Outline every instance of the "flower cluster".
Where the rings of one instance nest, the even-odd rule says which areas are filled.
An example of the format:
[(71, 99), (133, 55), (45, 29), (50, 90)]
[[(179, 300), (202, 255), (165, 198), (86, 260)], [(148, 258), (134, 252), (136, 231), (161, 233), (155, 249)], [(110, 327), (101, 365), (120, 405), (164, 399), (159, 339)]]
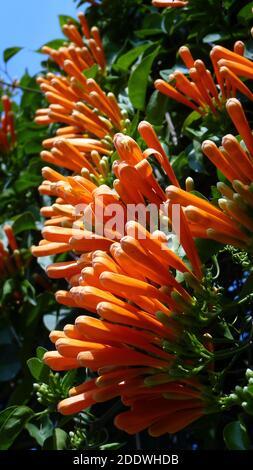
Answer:
[[(84, 367), (92, 371), (95, 377), (70, 389), (68, 398), (59, 402), (58, 409), (62, 414), (75, 414), (95, 404), (119, 396), (124, 406), (131, 408), (117, 415), (114, 422), (117, 427), (131, 434), (146, 429), (153, 436), (176, 432), (205, 414), (217, 411), (221, 403), (219, 393), (213, 391), (210, 378), (215, 368), (215, 354), (213, 340), (209, 326), (219, 313), (219, 297), (216, 290), (208, 281), (195, 244), (195, 238), (211, 238), (238, 246), (248, 244), (250, 240), (248, 208), (251, 202), (252, 136), (240, 103), (234, 98), (228, 99), (239, 87), (226, 78), (225, 85), (228, 111), (247, 147), (246, 151), (232, 135), (224, 137), (220, 151), (213, 142), (204, 142), (203, 150), (234, 186), (235, 192), (224, 183), (218, 186), (224, 197), (220, 203), (221, 209), (192, 193), (188, 184), (185, 190), (181, 188), (168, 158), (152, 126), (146, 121), (139, 122), (138, 131), (147, 148), (143, 150), (136, 141), (127, 135), (129, 121), (112, 93), (106, 94), (96, 80), (87, 78), (82, 72), (90, 65), (84, 58), (79, 29), (71, 24), (63, 29), (73, 43), (58, 51), (47, 51), (67, 75), (50, 74), (37, 80), (50, 104), (48, 108), (38, 110), (36, 120), (38, 124), (61, 123), (54, 136), (43, 141), (42, 160), (64, 169), (63, 174), (49, 167), (42, 169), (44, 180), (39, 189), (41, 194), (56, 198), (51, 206), (42, 208), (41, 213), (46, 219), (40, 244), (31, 249), (36, 257), (66, 253), (66, 261), (56, 262), (47, 267), (47, 275), (53, 279), (66, 279), (69, 289), (56, 292), (56, 299), (61, 304), (91, 312), (91, 316), (85, 314), (77, 317), (74, 323), (65, 326), (63, 331), (51, 331), (50, 338), (56, 349), (45, 354), (44, 362), (57, 372)], [(176, 90), (182, 102), (203, 113), (207, 105), (215, 111), (222, 103), (210, 73), (200, 61), (194, 61), (188, 49), (183, 47), (181, 54), (190, 70), (195, 69), (197, 78), (191, 82), (182, 74), (175, 75), (177, 86), (187, 86), (186, 94), (195, 104)], [(102, 47), (92, 28), (97, 51), (87, 35), (90, 31), (84, 16), (79, 15), (82, 30), (95, 63), (104, 71), (105, 63), (100, 63)], [(169, 247), (168, 240), (171, 227), (180, 247), (178, 253)], [(166, 190), (160, 183), (151, 161), (155, 161), (155, 167), (169, 185)], [(242, 201), (246, 206), (244, 215), (238, 220), (236, 209)], [(219, 57), (216, 53), (214, 62), (217, 79), (224, 76), (218, 66)], [(159, 80), (156, 86), (161, 84), (171, 90), (170, 86)], [(242, 57), (237, 46), (236, 56)]]
[(7, 95), (3, 95), (1, 99), (3, 109), (3, 113), (1, 117), (0, 136), (0, 150), (4, 153), (8, 152), (13, 145), (14, 145), (16, 141), (16, 137), (14, 125), (14, 115), (11, 109), (11, 103), (10, 99)]
[(201, 238), (210, 238), (225, 244), (229, 244), (239, 248), (251, 250), (252, 242), (253, 222), (252, 218), (253, 196), (253, 139), (251, 130), (241, 104), (236, 98), (230, 98), (226, 104), (226, 109), (244, 144), (240, 143), (233, 135), (229, 134), (223, 137), (220, 149), (212, 140), (207, 140), (203, 142), (202, 147), (203, 152), (233, 186), (220, 182), (216, 185), (223, 198), (218, 199), (219, 208), (209, 202), (201, 199), (197, 196), (181, 190), (174, 186), (167, 187), (167, 196), (171, 202), (176, 202), (182, 206), (190, 227), (192, 234)]
[[(104, 51), (99, 31), (97, 27), (89, 28), (85, 15), (80, 12), (78, 16), (80, 23), (80, 31), (76, 24), (71, 23), (63, 25), (63, 31), (65, 35), (70, 41), (65, 47), (60, 47), (58, 51), (47, 46), (42, 47), (42, 52), (49, 55), (53, 61), (57, 63), (62, 69), (68, 73), (68, 71), (71, 66), (81, 71), (85, 70), (96, 64), (104, 71), (106, 66)], [(71, 61), (72, 65), (67, 62), (65, 61)]]
[(238, 92), (244, 95), (252, 102), (253, 96), (251, 91), (239, 77), (253, 78), (253, 73), (252, 62), (243, 56), (245, 47), (243, 41), (237, 41), (234, 45), (234, 52), (221, 46), (214, 46), (211, 51), (210, 55), (217, 83), (216, 85), (211, 72), (206, 67), (203, 61), (199, 59), (194, 60), (188, 47), (182, 46), (179, 50), (179, 55), (188, 70), (189, 78), (181, 71), (177, 70), (170, 75), (168, 83), (160, 79), (156, 80), (155, 85), (156, 89), (162, 93), (194, 110), (203, 115), (209, 112), (216, 114), (222, 108), (224, 103), (230, 98), (235, 97)]

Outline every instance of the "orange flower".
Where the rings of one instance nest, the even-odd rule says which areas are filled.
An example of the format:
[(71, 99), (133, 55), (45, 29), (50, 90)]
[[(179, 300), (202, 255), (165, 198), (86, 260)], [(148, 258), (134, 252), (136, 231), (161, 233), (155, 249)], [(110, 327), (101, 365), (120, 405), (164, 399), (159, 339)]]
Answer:
[(178, 8), (183, 7), (188, 5), (188, 1), (172, 0), (152, 0), (152, 5), (157, 7), (160, 8), (168, 8), (166, 7), (174, 8)]
[[(64, 370), (82, 366), (98, 371), (98, 377), (71, 389), (69, 393), (71, 397), (59, 402), (58, 409), (61, 413), (66, 415), (76, 413), (96, 403), (120, 396), (124, 404), (130, 406), (131, 410), (118, 415), (115, 420), (115, 425), (131, 434), (148, 428), (150, 434), (156, 436), (169, 432), (176, 432), (205, 413), (205, 403), (201, 390), (201, 386), (196, 379), (186, 381), (182, 380), (172, 381), (166, 372), (173, 358), (162, 349), (162, 336), (171, 338), (172, 332), (155, 319), (152, 320), (148, 313), (138, 311), (132, 306), (126, 303), (127, 310), (103, 301), (98, 306), (98, 313), (105, 315), (106, 320), (101, 320), (86, 316), (77, 317), (74, 327), (67, 326), (63, 332), (53, 332), (50, 336), (57, 348), (57, 352), (47, 352), (44, 357), (45, 363), (55, 370)], [(117, 323), (111, 323), (107, 315), (110, 310), (114, 312)], [(135, 309), (138, 314), (134, 324), (134, 313)], [(136, 329), (132, 326), (142, 325), (142, 329)], [(121, 322), (125, 314), (126, 324)], [(152, 385), (145, 385), (148, 380)]]
[[(45, 354), (44, 361), (54, 370), (65, 370), (85, 367), (97, 372), (97, 378), (76, 386), (69, 391), (69, 398), (59, 403), (59, 411), (63, 414), (77, 413), (95, 403), (109, 400), (117, 395), (130, 410), (117, 416), (115, 425), (130, 433), (147, 428), (152, 436), (170, 432), (175, 432), (209, 411), (209, 400), (204, 393), (201, 379), (178, 378), (173, 375), (173, 366), (178, 362), (177, 350), (185, 333), (183, 322), (193, 320), (196, 301), (195, 290), (201, 290), (203, 273), (190, 224), (179, 203), (179, 223), (174, 229), (185, 254), (184, 260), (168, 247), (167, 234), (160, 230), (160, 218), (170, 226), (173, 222), (173, 206), (168, 201), (164, 188), (159, 185), (149, 159), (153, 156), (166, 180), (182, 192), (169, 160), (152, 126), (146, 120), (139, 124), (139, 133), (149, 148), (142, 150), (135, 140), (126, 135), (128, 122), (112, 93), (106, 94), (95, 80), (86, 78), (82, 71), (96, 62), (102, 69), (101, 40), (97, 28), (89, 28), (82, 13), (79, 17), (85, 41), (76, 25), (66, 25), (64, 29), (72, 44), (57, 51), (46, 50), (64, 71), (66, 76), (50, 74), (37, 80), (49, 103), (49, 108), (38, 110), (36, 120), (40, 124), (61, 123), (56, 135), (43, 141), (42, 159), (66, 170), (63, 175), (47, 166), (42, 169), (44, 180), (39, 188), (40, 192), (55, 199), (51, 207), (43, 207), (40, 212), (47, 219), (42, 233), (43, 239), (32, 251), (36, 257), (68, 252), (69, 259), (51, 264), (47, 268), (47, 275), (53, 279), (65, 278), (68, 287), (56, 293), (56, 300), (65, 306), (83, 308), (95, 316), (79, 316), (73, 325), (66, 325), (63, 331), (54, 331), (49, 335), (57, 350)], [(139, 223), (138, 212), (128, 213), (130, 204), (139, 204), (146, 221)], [(112, 223), (110, 211), (113, 205), (120, 211), (122, 224)], [(195, 85), (190, 87), (193, 96), (201, 102), (200, 93)], [(149, 206), (155, 207), (158, 220), (147, 210)], [(115, 148), (118, 158), (112, 163), (110, 158)], [(143, 410), (140, 403), (146, 403)], [(165, 347), (172, 344), (171, 350)]]
[[(243, 57), (244, 45), (241, 41), (237, 41), (234, 46), (234, 52), (220, 46), (216, 46), (211, 50), (210, 55), (216, 77), (219, 89), (216, 85), (211, 73), (206, 67), (203, 61), (199, 60), (194, 60), (189, 49), (183, 45), (179, 50), (179, 55), (187, 68), (190, 78), (188, 78), (181, 72), (177, 70), (170, 75), (168, 83), (160, 79), (155, 81), (155, 86), (157, 90), (175, 100), (189, 107), (203, 115), (211, 111), (215, 114), (222, 106), (224, 101), (236, 96), (237, 91), (245, 95), (252, 101), (253, 95), (249, 88), (237, 76), (237, 75), (249, 78), (253, 78), (253, 71), (251, 61)], [(219, 94), (220, 87), (221, 97)]]
[[(228, 208), (224, 211), (217, 208), (207, 201), (192, 194), (172, 186), (169, 186), (166, 191), (169, 201), (180, 204), (183, 208), (184, 213), (188, 221), (188, 225), (193, 237), (197, 237), (204, 238), (208, 237), (226, 244), (230, 244), (245, 249), (250, 242), (250, 234), (247, 233), (250, 228), (249, 220), (244, 212), (235, 201), (232, 207), (237, 206), (236, 215), (231, 212)], [(222, 209), (225, 209), (224, 203), (219, 201)], [(229, 191), (226, 191), (226, 195), (228, 195)], [(232, 190), (232, 199), (234, 194)]]
[[(57, 62), (60, 67), (64, 68), (64, 60), (71, 58), (75, 63), (75, 64), (81, 71), (95, 64), (97, 64), (103, 71), (105, 69), (106, 65), (103, 47), (98, 28), (93, 28), (90, 30), (84, 14), (80, 12), (78, 15), (80, 23), (81, 34), (78, 27), (74, 24), (67, 24), (63, 25), (63, 32), (70, 41), (70, 45), (66, 47), (62, 47), (57, 51), (47, 46), (42, 47), (42, 52), (49, 54), (54, 61)], [(83, 34), (85, 39), (81, 38)]]

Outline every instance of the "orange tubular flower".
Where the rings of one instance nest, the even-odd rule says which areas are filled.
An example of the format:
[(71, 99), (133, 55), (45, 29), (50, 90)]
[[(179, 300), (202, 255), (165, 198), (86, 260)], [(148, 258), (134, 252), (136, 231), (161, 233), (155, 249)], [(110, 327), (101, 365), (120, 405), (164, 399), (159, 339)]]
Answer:
[(223, 137), (222, 141), (222, 145), (219, 149), (215, 143), (209, 140), (204, 141), (202, 145), (203, 152), (209, 159), (223, 174), (232, 185), (232, 188), (226, 184), (222, 183), (217, 184), (218, 189), (223, 197), (218, 201), (219, 208), (215, 207), (211, 203), (200, 198), (175, 186), (169, 186), (166, 191), (169, 202), (180, 204), (189, 223), (189, 228), (192, 236), (212, 238), (222, 243), (233, 245), (243, 249), (245, 248), (249, 249), (252, 243), (253, 223), (252, 217), (253, 197), (252, 189), (253, 173), (253, 140), (252, 133), (240, 102), (236, 98), (232, 98), (227, 101), (226, 105), (227, 111), (245, 144), (246, 151), (234, 136), (230, 134)]
[(251, 61), (243, 57), (244, 45), (241, 41), (236, 41), (233, 52), (221, 46), (215, 46), (211, 51), (210, 55), (214, 71), (217, 81), (216, 85), (211, 73), (201, 60), (194, 60), (189, 49), (183, 45), (179, 50), (179, 55), (187, 68), (190, 78), (187, 78), (181, 71), (176, 71), (169, 76), (169, 84), (160, 79), (155, 81), (155, 86), (157, 90), (175, 100), (187, 106), (203, 115), (211, 111), (216, 114), (226, 100), (236, 96), (237, 91), (243, 94), (252, 101), (253, 95), (251, 91), (238, 77), (253, 78), (253, 70)]
[[(65, 169), (64, 176), (46, 165), (42, 171), (44, 180), (39, 189), (40, 193), (56, 199), (52, 206), (42, 208), (41, 213), (46, 219), (41, 242), (31, 250), (36, 257), (66, 253), (66, 260), (50, 264), (47, 268), (47, 275), (53, 279), (65, 279), (69, 287), (56, 293), (56, 300), (65, 306), (82, 308), (95, 314), (94, 316), (79, 316), (72, 325), (66, 325), (63, 331), (54, 331), (49, 335), (57, 350), (45, 353), (44, 362), (54, 370), (62, 371), (82, 367), (88, 368), (97, 373), (97, 378), (71, 388), (68, 398), (59, 403), (58, 411), (66, 415), (80, 412), (96, 403), (119, 397), (130, 410), (117, 415), (115, 425), (131, 434), (147, 428), (152, 436), (178, 431), (207, 412), (210, 404), (200, 380), (173, 377), (173, 364), (177, 362), (176, 348), (184, 334), (184, 327), (181, 322), (195, 306), (194, 290), (186, 280), (187, 275), (195, 286), (200, 286), (203, 276), (201, 263), (195, 246), (192, 225), (178, 203), (179, 220), (174, 229), (187, 259), (183, 260), (169, 248), (166, 234), (161, 229), (160, 219), (173, 226), (173, 205), (168, 203), (166, 193), (157, 181), (149, 159), (154, 158), (168, 182), (180, 192), (180, 187), (169, 160), (152, 126), (146, 121), (141, 122), (138, 129), (148, 148), (144, 152), (133, 139), (125, 135), (128, 122), (111, 92), (106, 95), (96, 81), (83, 76), (84, 63), (90, 66), (101, 59), (101, 39), (96, 28), (89, 29), (84, 15), (79, 16), (83, 38), (75, 25), (68, 25), (63, 29), (73, 44), (55, 51), (46, 50), (65, 72), (67, 77), (51, 74), (37, 79), (50, 104), (48, 108), (37, 112), (36, 122), (43, 124), (55, 122), (62, 124), (54, 136), (44, 141), (41, 156), (44, 161)], [(140, 222), (138, 211), (129, 213), (129, 204), (140, 204), (141, 215), (146, 219)], [(120, 224), (117, 217), (112, 222), (112, 207), (120, 211)], [(112, 163), (110, 157), (115, 149), (119, 158)], [(192, 86), (194, 97), (200, 97), (197, 88)], [(151, 211), (149, 207), (157, 209), (158, 221)], [(171, 350), (165, 347), (167, 343), (176, 345)], [(176, 272), (181, 273), (181, 283), (176, 276)]]
[(79, 70), (83, 70), (95, 64), (96, 64), (103, 70), (105, 70), (106, 65), (103, 47), (98, 28), (93, 28), (90, 30), (86, 19), (83, 13), (78, 13), (82, 35), (81, 35), (78, 27), (74, 24), (65, 24), (63, 27), (63, 32), (70, 41), (70, 44), (64, 47), (59, 48), (59, 50), (55, 50), (47, 46), (42, 47), (42, 52), (49, 54), (52, 59), (61, 67), (64, 68), (64, 61), (67, 59), (72, 59)]
[[(70, 397), (60, 402), (58, 408), (61, 413), (66, 415), (76, 413), (98, 402), (105, 401), (117, 396), (121, 397), (124, 404), (131, 407), (131, 411), (122, 413), (115, 418), (115, 425), (131, 434), (147, 428), (152, 436), (157, 436), (167, 432), (175, 432), (204, 414), (207, 406), (201, 392), (201, 384), (197, 381), (171, 380), (168, 371), (175, 357), (163, 349), (163, 341), (177, 341), (182, 330), (172, 318), (172, 310), (180, 315), (183, 308), (172, 299), (171, 292), (178, 293), (189, 306), (193, 300), (181, 284), (176, 281), (170, 269), (176, 269), (182, 272), (188, 272), (189, 268), (165, 245), (162, 237), (153, 239), (146, 229), (136, 222), (131, 221), (126, 226), (127, 236), (120, 237), (120, 242), (108, 241), (108, 247), (100, 245), (100, 238), (94, 234), (86, 238), (78, 238), (82, 230), (47, 225), (43, 231), (46, 243), (41, 245), (43, 251), (54, 242), (84, 252), (78, 260), (50, 265), (47, 270), (48, 275), (53, 278), (65, 277), (73, 287), (67, 292), (56, 293), (57, 300), (65, 305), (83, 308), (97, 314), (99, 318), (83, 316), (77, 318), (74, 325), (68, 325), (63, 332), (52, 332), (50, 336), (58, 351), (45, 353), (44, 361), (54, 370), (66, 370), (79, 367), (87, 367), (98, 373), (98, 378), (87, 382), (70, 390)], [(115, 143), (122, 164), (129, 164), (129, 168), (137, 167), (143, 160), (143, 153), (133, 140), (125, 136), (116, 134)], [(200, 264), (191, 242), (183, 236), (183, 243), (197, 275), (201, 276)], [(55, 172), (44, 168), (44, 175), (57, 183), (60, 175)], [(62, 204), (53, 204), (53, 211), (42, 211), (53, 219)], [(162, 323), (155, 315), (158, 310), (168, 318), (169, 326)], [(110, 200), (114, 193), (101, 187), (92, 192), (98, 194), (98, 189)], [(145, 397), (146, 408), (145, 417), (140, 405), (141, 397)], [(71, 216), (70, 205), (63, 204), (63, 213)], [(149, 403), (153, 411), (149, 412)], [(165, 425), (164, 416), (168, 417)], [(162, 400), (163, 409), (159, 404)], [(78, 281), (73, 283), (74, 277)]]
[(172, 0), (152, 0), (152, 5), (159, 8), (168, 8), (166, 7), (174, 8), (178, 8), (183, 7), (188, 5), (188, 1)]

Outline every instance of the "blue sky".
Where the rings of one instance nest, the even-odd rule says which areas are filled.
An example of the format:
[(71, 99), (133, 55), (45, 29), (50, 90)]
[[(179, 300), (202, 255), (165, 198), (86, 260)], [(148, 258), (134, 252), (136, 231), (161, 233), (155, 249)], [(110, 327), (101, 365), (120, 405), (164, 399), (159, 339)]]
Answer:
[(42, 45), (50, 40), (63, 37), (59, 26), (58, 15), (64, 14), (76, 17), (76, 5), (73, 0), (2, 0), (1, 5), (0, 48), (0, 76), (4, 77), (2, 72), (3, 66), (3, 50), (9, 47), (16, 46), (22, 46), (25, 48), (8, 62), (8, 72), (12, 78), (20, 78), (27, 67), (30, 74), (34, 74), (40, 69), (39, 65), (43, 55), (33, 52)]

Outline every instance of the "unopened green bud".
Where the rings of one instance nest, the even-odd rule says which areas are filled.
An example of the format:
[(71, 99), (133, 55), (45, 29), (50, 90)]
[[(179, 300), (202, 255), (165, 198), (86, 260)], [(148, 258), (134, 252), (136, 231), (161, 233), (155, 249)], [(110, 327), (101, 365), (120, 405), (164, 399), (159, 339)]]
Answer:
[(204, 292), (204, 290), (199, 281), (192, 273), (188, 272), (187, 272), (183, 274), (184, 278), (187, 283), (195, 292), (202, 293)]
[(185, 300), (181, 294), (176, 291), (173, 291), (171, 294), (172, 299), (176, 302), (177, 306), (181, 309), (180, 310), (187, 312), (191, 312), (192, 310), (192, 305)]
[(185, 187), (187, 192), (195, 191), (194, 190), (194, 182), (193, 178), (189, 177), (187, 177), (185, 181)]
[(247, 368), (246, 373), (246, 375), (245, 373), (247, 379), (253, 379), (253, 370), (249, 368)]
[(252, 404), (251, 406), (248, 402), (244, 401), (241, 405), (245, 412), (251, 415), (253, 415), (253, 409)]

